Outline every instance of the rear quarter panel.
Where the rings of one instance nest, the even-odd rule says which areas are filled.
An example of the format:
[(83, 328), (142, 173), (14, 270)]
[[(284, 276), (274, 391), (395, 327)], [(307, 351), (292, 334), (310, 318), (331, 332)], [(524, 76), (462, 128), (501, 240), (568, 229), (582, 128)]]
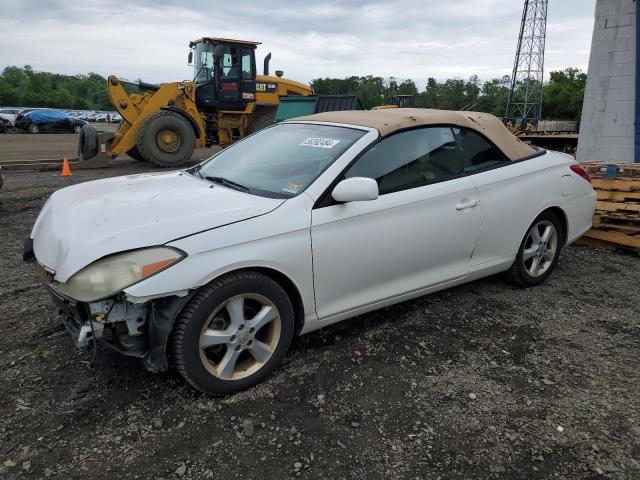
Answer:
[[(564, 210), (569, 229), (569, 237), (574, 235), (576, 222), (579, 230), (584, 228), (586, 218), (589, 223), (594, 210), (588, 206), (592, 203), (593, 190), (587, 182), (568, 168), (576, 161), (571, 157), (558, 152), (547, 152), (541, 156), (473, 175), (478, 187), (482, 220), (481, 233), (472, 258), (472, 270), (482, 269), (486, 266), (503, 263), (505, 270), (512, 262), (528, 228), (536, 217), (543, 211), (551, 207), (559, 207)], [(571, 206), (568, 212), (565, 206)]]

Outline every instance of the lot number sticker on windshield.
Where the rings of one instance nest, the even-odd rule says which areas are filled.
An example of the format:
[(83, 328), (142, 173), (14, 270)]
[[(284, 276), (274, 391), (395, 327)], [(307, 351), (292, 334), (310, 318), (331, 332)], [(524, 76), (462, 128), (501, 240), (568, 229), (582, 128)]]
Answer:
[(332, 139), (328, 138), (310, 137), (298, 145), (302, 146), (318, 148), (332, 148), (339, 143), (339, 140)]
[(283, 189), (282, 187), (282, 191), (289, 193), (296, 194), (303, 186), (302, 184), (294, 183), (288, 183)]

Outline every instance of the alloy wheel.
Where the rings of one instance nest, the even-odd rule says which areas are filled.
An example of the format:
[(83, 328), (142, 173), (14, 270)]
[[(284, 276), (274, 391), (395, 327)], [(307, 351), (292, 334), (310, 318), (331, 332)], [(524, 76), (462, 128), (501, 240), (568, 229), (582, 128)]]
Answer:
[(529, 232), (525, 244), (522, 257), (525, 270), (530, 277), (540, 277), (548, 270), (553, 263), (558, 247), (558, 233), (553, 223), (547, 220), (542, 220), (534, 225)]
[(280, 339), (282, 323), (278, 310), (270, 300), (260, 294), (242, 294), (230, 298), (217, 307), (208, 318), (204, 325), (199, 339), (200, 359), (207, 370), (215, 377), (224, 380), (237, 380), (245, 378), (256, 372), (266, 364), (273, 354)]

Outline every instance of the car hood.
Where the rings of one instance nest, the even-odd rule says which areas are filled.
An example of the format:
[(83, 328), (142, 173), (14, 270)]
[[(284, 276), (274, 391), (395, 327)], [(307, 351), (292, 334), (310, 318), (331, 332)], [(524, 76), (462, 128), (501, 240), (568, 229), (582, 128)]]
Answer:
[(178, 238), (266, 214), (279, 206), (285, 200), (260, 197), (222, 187), (181, 172), (131, 175), (83, 183), (56, 191), (45, 204), (36, 221), (31, 234), (35, 256), (42, 265), (54, 271), (56, 280), (64, 282), (73, 274), (90, 263), (107, 255), (128, 250), (165, 244)]

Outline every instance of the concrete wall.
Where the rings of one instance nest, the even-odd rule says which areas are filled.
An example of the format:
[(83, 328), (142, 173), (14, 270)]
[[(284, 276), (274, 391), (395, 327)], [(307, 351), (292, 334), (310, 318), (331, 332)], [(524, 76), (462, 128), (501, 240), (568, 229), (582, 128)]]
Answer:
[(633, 162), (635, 157), (636, 73), (636, 35), (637, 3), (632, 0), (597, 0), (593, 36), (581, 123), (577, 157), (579, 161), (592, 160), (602, 160), (616, 162)]

